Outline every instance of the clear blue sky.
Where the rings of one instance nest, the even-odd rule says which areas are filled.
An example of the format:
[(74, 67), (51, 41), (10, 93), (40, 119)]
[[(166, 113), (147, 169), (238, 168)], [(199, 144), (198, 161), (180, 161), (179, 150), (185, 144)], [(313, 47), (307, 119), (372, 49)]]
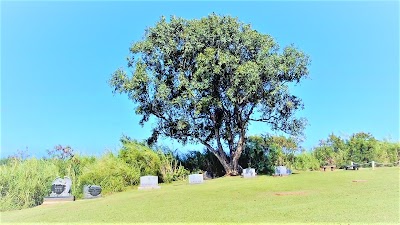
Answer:
[[(399, 5), (398, 1), (386, 2), (219, 2), (192, 3), (188, 2), (1, 2), (1, 156), (5, 157), (19, 150), (29, 149), (29, 154), (41, 157), (49, 149), (58, 144), (69, 145), (80, 153), (101, 155), (107, 148), (114, 151), (119, 148), (119, 139), (123, 133), (139, 141), (150, 136), (151, 123), (141, 127), (138, 123), (141, 117), (134, 115), (134, 106), (125, 95), (114, 95), (106, 82), (117, 68), (125, 67), (130, 45), (142, 38), (146, 27), (153, 26), (160, 17), (174, 15), (189, 19), (205, 17), (213, 12), (222, 15), (231, 15), (252, 26), (260, 32), (271, 34), (282, 47), (292, 43), (311, 57), (310, 78), (292, 90), (303, 99), (306, 108), (299, 114), (308, 118), (309, 124), (305, 131), (307, 138), (302, 145), (308, 149), (318, 144), (319, 140), (327, 138), (331, 132), (345, 137), (353, 133), (362, 131), (372, 133), (377, 139), (390, 138), (394, 141), (399, 141)], [(249, 134), (260, 134), (269, 130), (267, 126), (251, 125)], [(177, 144), (170, 144), (170, 139), (163, 139), (160, 143), (184, 150)]]

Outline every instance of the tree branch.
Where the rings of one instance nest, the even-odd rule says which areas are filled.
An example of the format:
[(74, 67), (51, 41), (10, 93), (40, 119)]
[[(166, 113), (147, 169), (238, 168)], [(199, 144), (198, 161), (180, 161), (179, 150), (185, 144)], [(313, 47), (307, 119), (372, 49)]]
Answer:
[(248, 114), (246, 116), (246, 121), (249, 121), (250, 119), (251, 114), (252, 114), (254, 109), (256, 106), (256, 104), (254, 104), (250, 107), (252, 108), (250, 109)]
[(280, 119), (278, 117), (271, 115), (267, 118), (263, 118), (257, 119), (249, 118), (250, 121), (265, 122), (272, 122), (269, 120), (273, 119), (276, 120)]

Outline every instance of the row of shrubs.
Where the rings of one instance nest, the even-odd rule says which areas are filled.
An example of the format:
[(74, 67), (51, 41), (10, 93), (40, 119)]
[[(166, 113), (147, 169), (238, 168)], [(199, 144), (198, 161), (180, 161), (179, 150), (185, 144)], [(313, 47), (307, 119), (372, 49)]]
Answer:
[(38, 159), (34, 158), (24, 159), (13, 157), (3, 160), (0, 170), (0, 210), (3, 211), (17, 209), (27, 208), (39, 205), (43, 202), (44, 197), (48, 196), (50, 191), (51, 183), (57, 176), (62, 177), (67, 176), (71, 178), (72, 182), (71, 192), (77, 199), (83, 196), (83, 186), (89, 184), (94, 184), (102, 186), (102, 194), (106, 194), (123, 191), (130, 186), (139, 184), (140, 176), (149, 175), (159, 176), (160, 182), (168, 183), (173, 181), (186, 179), (189, 171), (179, 164), (177, 159), (172, 154), (153, 150), (143, 144), (123, 138), (122, 143), (123, 147), (118, 154), (108, 153), (98, 158), (91, 156), (80, 156), (72, 153), (71, 148), (67, 147), (57, 146), (49, 158)]
[(58, 173), (56, 165), (46, 160), (30, 159), (22, 161), (17, 159), (9, 159), (6, 164), (1, 165), (0, 172), (0, 191), (1, 195), (0, 202), (0, 207), (1, 211), (24, 208), (26, 208), (38, 205), (43, 201), (43, 197), (47, 194), (52, 181)]
[[(71, 190), (74, 196), (78, 198), (82, 197), (83, 186), (87, 184), (101, 185), (103, 194), (122, 191), (128, 187), (139, 183), (141, 176), (148, 175), (158, 176), (160, 182), (168, 183), (174, 181), (186, 179), (190, 172), (196, 173), (206, 171), (208, 176), (219, 177), (225, 174), (224, 168), (215, 156), (209, 151), (192, 151), (182, 154), (174, 153), (167, 148), (156, 150), (161, 147), (150, 148), (145, 144), (123, 137), (121, 141), (122, 147), (118, 154), (108, 153), (98, 157), (76, 155), (70, 147), (56, 146), (53, 150), (48, 152), (49, 157), (40, 159), (22, 157), (23, 153), (0, 161), (0, 211), (32, 207), (42, 203), (44, 197), (49, 194), (52, 181), (57, 177), (69, 176), (73, 182)], [(398, 162), (400, 155), (400, 143), (393, 143), (386, 141), (378, 141), (369, 134), (358, 133), (351, 136), (349, 140), (342, 139), (332, 134), (326, 141), (321, 141), (320, 145), (309, 151), (300, 148), (293, 139), (282, 137), (264, 136), (250, 136), (247, 141), (246, 146), (239, 160), (241, 166), (255, 168), (258, 174), (273, 174), (275, 165), (284, 165), (294, 170), (319, 170), (320, 166), (336, 164), (337, 168), (352, 162), (365, 163), (375, 161), (388, 166), (392, 162)]]

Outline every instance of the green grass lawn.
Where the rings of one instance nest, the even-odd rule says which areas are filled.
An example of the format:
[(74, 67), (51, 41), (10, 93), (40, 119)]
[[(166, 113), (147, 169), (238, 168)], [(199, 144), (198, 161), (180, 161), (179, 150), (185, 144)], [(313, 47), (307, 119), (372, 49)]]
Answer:
[[(103, 224), (139, 223), (164, 224), (193, 224), (262, 223), (270, 223), (281, 224), (285, 223), (348, 224), (399, 224), (399, 168), (377, 168), (376, 170), (364, 169), (357, 171), (347, 171), (339, 170), (332, 172), (302, 172), (286, 177), (259, 176), (252, 179), (245, 179), (238, 177), (228, 177), (205, 181), (204, 184), (190, 185), (185, 182), (175, 182), (171, 184), (162, 184), (162, 189), (140, 191), (134, 188), (127, 191), (106, 196), (100, 199), (80, 200), (73, 202), (39, 206), (34, 208), (0, 213), (2, 223), (59, 224)], [(367, 180), (363, 182), (353, 182), (353, 180)]]

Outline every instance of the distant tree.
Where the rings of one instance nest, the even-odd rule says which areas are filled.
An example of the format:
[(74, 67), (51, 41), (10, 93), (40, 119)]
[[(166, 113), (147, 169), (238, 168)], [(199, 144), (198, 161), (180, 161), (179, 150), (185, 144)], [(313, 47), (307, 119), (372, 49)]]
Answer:
[(316, 157), (315, 159), (315, 155), (310, 152), (303, 151), (303, 152), (297, 155), (296, 155), (295, 159), (294, 168), (298, 170), (304, 170), (302, 171), (309, 170), (318, 170), (320, 167), (320, 163)]
[(320, 163), (321, 166), (330, 165), (334, 165), (336, 162), (335, 158), (335, 154), (333, 150), (332, 146), (329, 145), (325, 140), (321, 140), (319, 146), (315, 147), (313, 152), (315, 157)]
[(375, 147), (374, 156), (374, 160), (380, 163), (395, 163), (399, 161), (400, 159), (399, 157), (400, 153), (400, 143), (395, 143), (387, 141), (389, 140), (386, 140), (382, 141), (378, 141), (377, 145)]
[(343, 139), (338, 136), (332, 134), (325, 140), (321, 140), (319, 144), (319, 146), (314, 149), (314, 155), (319, 161), (321, 165), (336, 165), (339, 167), (348, 164), (348, 150), (349, 148), (347, 143)]
[(246, 143), (247, 132), (250, 121), (256, 121), (269, 124), (273, 130), (277, 130), (296, 135), (301, 133), (305, 123), (304, 119), (295, 119), (295, 112), (303, 107), (301, 100), (290, 93), (288, 83), (298, 83), (308, 75), (309, 58), (302, 52), (291, 46), (279, 51), (278, 45), (271, 36), (259, 32), (235, 18), (213, 14), (205, 18), (189, 20), (173, 17), (168, 22), (164, 17), (153, 27), (146, 30), (144, 40), (134, 43), (130, 49), (132, 54), (128, 60), (128, 66), (132, 71), (132, 77), (120, 68), (115, 72), (109, 81), (115, 92), (126, 93), (136, 105), (136, 113), (143, 116), (139, 124), (143, 125), (153, 115), (157, 121), (148, 143), (155, 142), (160, 135), (172, 138), (184, 144), (188, 142), (201, 143), (218, 158), (228, 175), (238, 175), (238, 162)]
[(271, 147), (275, 147), (277, 151), (278, 160), (277, 164), (279, 165), (283, 165), (290, 166), (294, 163), (295, 154), (299, 149), (298, 145), (295, 139), (291, 137), (287, 137), (280, 135), (282, 136), (267, 136), (266, 139), (266, 143), (271, 149)]
[(268, 138), (260, 136), (250, 136), (247, 141), (245, 149), (239, 161), (240, 165), (245, 166), (251, 167), (256, 169), (257, 173), (262, 174), (271, 174), (275, 171), (274, 167), (279, 164), (279, 158), (283, 156), (281, 149), (277, 145), (273, 145), (270, 143), (268, 143)]
[(347, 161), (348, 145), (347, 145), (345, 140), (340, 137), (333, 134), (333, 133), (328, 137), (327, 142), (327, 144), (331, 147), (334, 153), (334, 158), (335, 164), (339, 167), (348, 164)]
[(400, 160), (400, 142), (395, 143), (393, 142), (383, 141), (383, 144), (387, 150), (386, 150), (388, 157), (388, 162), (399, 162)]
[(372, 161), (375, 157), (375, 149), (377, 144), (377, 140), (369, 133), (359, 132), (360, 133), (353, 134), (350, 138), (348, 142), (348, 144), (349, 152), (348, 152), (350, 160), (354, 162), (363, 163)]

